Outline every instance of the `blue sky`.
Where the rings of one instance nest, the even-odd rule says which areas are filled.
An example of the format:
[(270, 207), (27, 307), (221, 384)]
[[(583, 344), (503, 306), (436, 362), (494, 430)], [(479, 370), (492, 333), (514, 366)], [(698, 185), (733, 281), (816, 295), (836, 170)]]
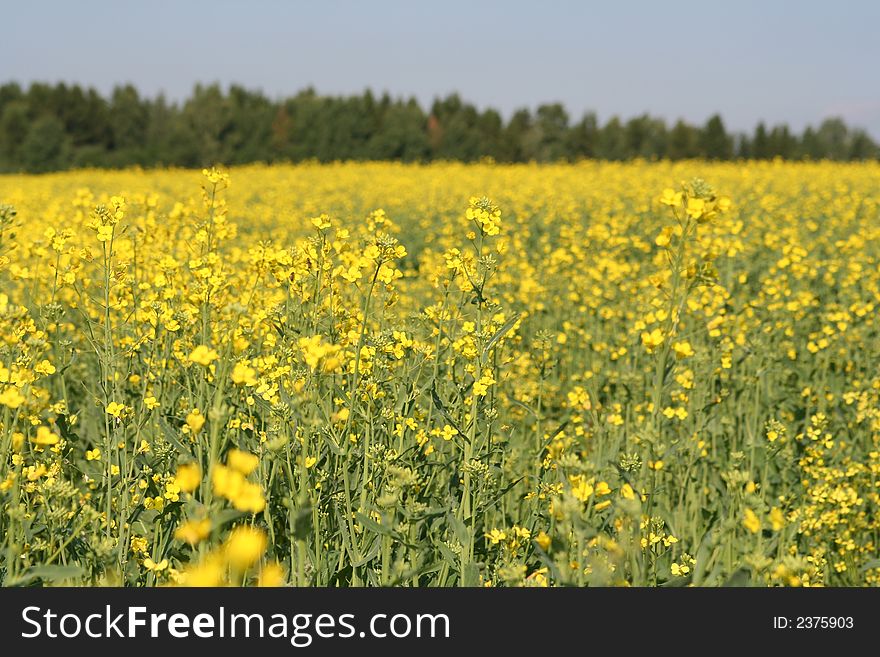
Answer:
[(842, 0), (831, 2), (765, 0), (618, 2), (409, 0), (327, 0), (323, 2), (198, 0), (108, 1), (0, 0), (4, 32), (0, 42), (0, 81), (68, 81), (94, 86), (105, 93), (116, 83), (131, 82), (149, 96), (161, 91), (174, 100), (186, 96), (195, 82), (239, 83), (278, 98), (310, 85), (324, 93), (355, 93), (367, 88), (417, 98), (426, 106), (436, 96), (455, 91), (481, 107), (495, 106), (507, 115), (517, 107), (562, 101), (574, 118), (591, 109), (603, 120), (614, 114), (628, 117), (644, 113), (699, 122), (719, 111), (733, 130), (752, 129), (757, 122), (787, 122), (797, 130), (836, 114), (880, 137), (880, 3), (876, 0)]

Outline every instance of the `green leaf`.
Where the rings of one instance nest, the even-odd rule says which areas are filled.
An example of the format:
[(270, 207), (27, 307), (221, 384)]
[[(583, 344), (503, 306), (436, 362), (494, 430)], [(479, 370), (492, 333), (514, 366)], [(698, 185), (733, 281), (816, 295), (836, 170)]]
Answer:
[(366, 555), (359, 560), (350, 564), (354, 567), (357, 568), (365, 565), (372, 560), (378, 555), (381, 548), (381, 540), (376, 539), (369, 550), (368, 550)]
[(178, 449), (180, 453), (190, 456), (195, 460), (195, 455), (191, 447), (184, 444), (178, 437), (179, 431), (173, 427), (171, 425), (164, 417), (160, 417), (160, 424), (163, 430), (164, 438), (174, 445)]
[(492, 507), (506, 495), (510, 491), (526, 477), (522, 476), (509, 484), (502, 489), (492, 498), (487, 502), (480, 504), (478, 508), (481, 512)]
[(469, 545), (471, 538), (471, 533), (467, 526), (462, 522), (452, 513), (448, 513), (447, 516), (448, 521), (454, 532), (460, 544), (463, 546)]
[(710, 528), (704, 535), (696, 552), (695, 561), (692, 574), (692, 578), (694, 585), (701, 586), (709, 572), (709, 569), (715, 560), (718, 549), (713, 549), (713, 532)]
[(535, 411), (524, 403), (517, 400), (509, 396), (509, 401), (513, 404), (522, 408), (526, 410), (530, 414), (534, 417), (538, 417)]
[(344, 456), (345, 452), (328, 433), (323, 433), (323, 437), (325, 442), (332, 453), (337, 456)]
[(440, 412), (448, 423), (451, 426), (458, 431), (458, 434), (464, 438), (467, 434), (458, 426), (455, 420), (448, 412), (438, 394), (436, 388), (436, 382), (432, 382), (431, 392), (432, 400), (435, 406)]
[(293, 534), (295, 539), (302, 540), (306, 540), (311, 534), (313, 529), (312, 522), (312, 510), (311, 506), (303, 506), (295, 509), (293, 524)]
[(731, 575), (723, 585), (725, 587), (749, 587), (751, 584), (751, 574), (749, 570), (745, 568), (740, 568)]
[(489, 353), (495, 345), (506, 333), (510, 331), (519, 319), (521, 315), (519, 314), (515, 314), (502, 325), (490, 339), (484, 347), (482, 353), (481, 362), (485, 363), (488, 357)]
[(215, 527), (221, 527), (226, 524), (248, 515), (244, 512), (233, 509), (224, 509), (212, 515)]
[(443, 566), (443, 562), (434, 562), (436, 563), (426, 565), (419, 568), (412, 569), (404, 572), (389, 583), (389, 586), (396, 586), (404, 582), (407, 582), (424, 575), (439, 571)]
[(365, 529), (367, 529), (375, 533), (383, 535), (393, 536), (396, 534), (392, 529), (379, 524), (366, 515), (360, 512), (355, 512), (355, 516), (359, 523), (363, 525)]
[(41, 565), (39, 566), (34, 566), (18, 577), (9, 581), (8, 586), (21, 586), (32, 582), (38, 579), (48, 581), (55, 581), (81, 578), (86, 572), (83, 567), (75, 565)]
[(462, 578), (462, 585), (465, 587), (480, 587), (480, 569), (477, 563), (471, 562), (466, 564)]
[(61, 414), (56, 417), (56, 425), (58, 426), (61, 437), (67, 442), (72, 444), (78, 442), (80, 439), (79, 435), (72, 429), (66, 415)]
[(443, 557), (453, 570), (457, 571), (458, 569), (459, 562), (458, 558), (445, 543), (441, 542), (435, 544)]

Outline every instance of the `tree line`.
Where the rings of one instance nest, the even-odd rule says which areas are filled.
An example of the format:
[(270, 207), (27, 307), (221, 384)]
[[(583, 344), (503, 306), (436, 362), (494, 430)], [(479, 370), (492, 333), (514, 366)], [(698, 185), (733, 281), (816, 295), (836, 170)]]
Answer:
[(840, 118), (830, 118), (797, 134), (784, 124), (769, 126), (759, 123), (751, 134), (729, 132), (719, 114), (711, 117), (702, 125), (692, 125), (680, 119), (673, 124), (647, 114), (624, 120), (614, 116), (602, 125), (591, 111), (574, 122), (561, 103), (543, 104), (534, 111), (520, 108), (507, 121), (494, 109), (481, 110), (454, 94), (434, 101), (427, 111), (414, 99), (395, 98), (366, 91), (362, 95), (324, 96), (309, 88), (280, 101), (233, 84), (227, 91), (216, 85), (196, 85), (188, 99), (174, 104), (162, 96), (144, 97), (131, 85), (117, 86), (108, 97), (78, 85), (33, 83), (26, 89), (14, 82), (0, 86), (0, 170), (37, 172), (81, 167), (168, 166), (197, 167), (219, 162), (229, 164), (284, 161), (387, 160), (417, 161), (442, 160), (473, 161), (487, 156), (503, 162), (560, 161), (587, 158), (622, 160), (634, 158), (662, 159), (814, 159), (855, 160), (880, 158), (880, 148), (865, 131), (848, 127)]

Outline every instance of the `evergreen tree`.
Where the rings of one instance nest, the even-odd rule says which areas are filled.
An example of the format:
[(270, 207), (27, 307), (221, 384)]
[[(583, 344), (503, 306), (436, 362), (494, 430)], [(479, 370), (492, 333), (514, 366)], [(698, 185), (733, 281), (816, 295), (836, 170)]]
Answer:
[(599, 132), (597, 155), (600, 159), (615, 160), (624, 160), (632, 156), (627, 147), (627, 142), (626, 133), (619, 118), (615, 116), (611, 118)]
[(136, 89), (130, 85), (115, 88), (112, 94), (109, 109), (110, 147), (114, 155), (113, 160), (117, 166), (123, 166), (131, 164), (142, 164), (146, 139), (146, 132), (148, 120), (148, 109), (142, 102)]
[(820, 147), (819, 141), (815, 132), (811, 125), (805, 129), (800, 142), (798, 152), (799, 157), (802, 158), (815, 160), (823, 157)]
[(734, 137), (734, 150), (735, 154), (738, 159), (750, 159), (752, 156), (752, 143), (747, 134), (739, 133)]
[(14, 100), (4, 104), (0, 113), (0, 165), (5, 170), (17, 170), (25, 163), (21, 153), (22, 144), (28, 132), (30, 121), (28, 114), (28, 104), (22, 100)]
[(700, 155), (711, 160), (724, 160), (731, 159), (733, 155), (733, 146), (732, 139), (728, 136), (721, 117), (715, 113), (707, 122), (700, 133), (699, 137)]
[(592, 158), (596, 157), (599, 128), (597, 118), (594, 113), (589, 112), (584, 115), (582, 119), (570, 129), (568, 139), (569, 144), (568, 149), (571, 157), (575, 159), (584, 158)]
[(536, 159), (537, 145), (532, 138), (534, 134), (532, 117), (529, 109), (520, 109), (514, 113), (503, 132), (502, 141), (501, 160), (511, 162), (526, 162)]
[(36, 172), (53, 170), (65, 167), (67, 163), (68, 146), (63, 124), (56, 116), (45, 115), (38, 118), (30, 125), (22, 142), (20, 151), (21, 161), (27, 170)]
[(793, 137), (787, 125), (776, 125), (771, 131), (768, 137), (768, 149), (771, 156), (786, 159), (790, 159), (796, 155), (798, 146), (796, 138)]
[(537, 110), (535, 125), (537, 145), (537, 159), (541, 161), (555, 161), (569, 158), (567, 138), (569, 117), (562, 105), (558, 103), (540, 105)]
[(846, 158), (849, 150), (848, 143), (848, 130), (842, 119), (838, 118), (830, 118), (823, 121), (818, 130), (816, 135), (822, 157), (837, 160), (842, 160)]
[(850, 130), (840, 118), (828, 118), (816, 129), (808, 126), (800, 137), (783, 124), (769, 130), (759, 122), (753, 136), (728, 134), (720, 115), (714, 115), (699, 129), (679, 119), (669, 131), (663, 120), (646, 114), (623, 121), (613, 116), (603, 125), (589, 112), (571, 127), (566, 109), (558, 103), (540, 105), (534, 115), (525, 108), (514, 113), (507, 122), (492, 108), (481, 111), (455, 94), (435, 100), (427, 114), (415, 100), (373, 95), (369, 90), (360, 95), (325, 97), (310, 88), (278, 101), (235, 84), (225, 91), (217, 85), (198, 85), (182, 104), (168, 103), (164, 97), (143, 98), (131, 84), (115, 88), (107, 100), (91, 88), (76, 85), (33, 83), (26, 89), (15, 83), (0, 84), (0, 171), (40, 171), (73, 166), (172, 165), (194, 167), (218, 163), (316, 159), (321, 161), (379, 159), (419, 160), (442, 159), (472, 161), (488, 156), (506, 162), (573, 160), (585, 157), (618, 160), (636, 157), (677, 159), (700, 157), (715, 159), (775, 157), (848, 160), (880, 157), (877, 144), (862, 130)]
[(646, 114), (629, 120), (625, 126), (626, 133), (627, 151), (630, 157), (657, 158), (666, 156), (669, 148), (667, 131), (665, 123), (662, 119), (657, 119)]
[(769, 142), (766, 128), (763, 122), (759, 122), (756, 128), (754, 136), (752, 140), (751, 156), (756, 159), (767, 159), (771, 156)]
[(879, 153), (877, 146), (863, 130), (856, 130), (851, 133), (850, 138), (848, 157), (849, 160), (861, 160), (877, 158)]
[(699, 153), (699, 138), (697, 130), (692, 126), (686, 124), (683, 120), (679, 119), (670, 132), (668, 142), (666, 155), (673, 160), (687, 159), (697, 157)]

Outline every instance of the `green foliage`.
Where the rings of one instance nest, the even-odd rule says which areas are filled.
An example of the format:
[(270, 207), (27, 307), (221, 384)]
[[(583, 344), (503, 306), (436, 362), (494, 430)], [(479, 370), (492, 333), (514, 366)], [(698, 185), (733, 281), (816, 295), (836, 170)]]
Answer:
[(61, 168), (65, 166), (67, 150), (66, 137), (64, 127), (60, 120), (53, 116), (48, 115), (40, 117), (32, 123), (28, 129), (20, 148), (20, 155), (21, 161), (28, 170), (37, 172)]
[(439, 160), (475, 161), (487, 157), (503, 162), (647, 159), (812, 159), (855, 160), (876, 159), (880, 153), (878, 146), (864, 131), (849, 129), (840, 118), (828, 118), (817, 128), (807, 127), (800, 137), (784, 125), (768, 127), (760, 122), (753, 135), (730, 134), (717, 113), (700, 128), (679, 120), (669, 128), (663, 119), (644, 114), (624, 121), (613, 116), (602, 126), (591, 111), (574, 120), (559, 102), (516, 111), (506, 120), (493, 108), (481, 110), (454, 94), (435, 100), (426, 112), (415, 99), (376, 97), (369, 89), (361, 95), (329, 97), (308, 88), (291, 97), (276, 100), (234, 84), (226, 91), (218, 85), (198, 85), (183, 103), (169, 103), (163, 96), (144, 98), (132, 85), (117, 86), (107, 98), (76, 85), (36, 83), (25, 89), (13, 82), (0, 86), (0, 171), (41, 171), (85, 167), (168, 166), (200, 167), (219, 162), (242, 164), (250, 162), (368, 160), (426, 161)]

